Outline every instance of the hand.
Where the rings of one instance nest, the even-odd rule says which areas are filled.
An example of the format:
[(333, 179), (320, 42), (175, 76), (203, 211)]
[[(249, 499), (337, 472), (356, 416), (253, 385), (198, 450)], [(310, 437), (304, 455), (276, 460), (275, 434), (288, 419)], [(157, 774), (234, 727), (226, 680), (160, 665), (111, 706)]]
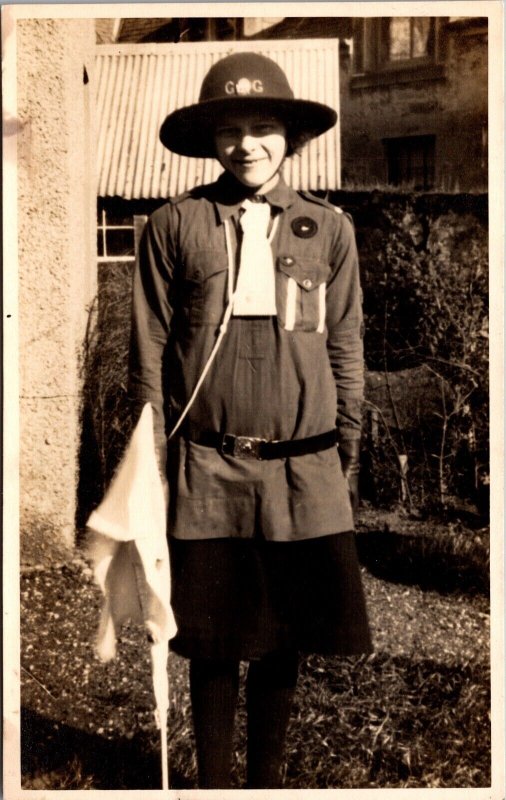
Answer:
[(360, 459), (360, 439), (349, 440), (340, 441), (338, 445), (338, 450), (344, 477), (347, 479), (352, 509), (354, 513), (358, 510), (359, 500), (359, 481)]

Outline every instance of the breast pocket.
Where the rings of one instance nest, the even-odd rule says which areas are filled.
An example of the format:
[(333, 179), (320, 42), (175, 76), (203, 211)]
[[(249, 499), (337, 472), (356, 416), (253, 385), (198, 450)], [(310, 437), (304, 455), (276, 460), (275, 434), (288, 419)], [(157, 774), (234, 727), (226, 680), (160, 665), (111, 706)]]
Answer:
[(228, 263), (226, 253), (213, 250), (199, 250), (186, 253), (184, 264), (184, 293), (183, 300), (190, 325), (212, 325), (221, 323), (226, 302), (228, 277)]
[(330, 275), (330, 266), (315, 259), (302, 258), (297, 256), (283, 255), (277, 258), (276, 292), (277, 312), (279, 323), (286, 330), (299, 330), (323, 333), (325, 328), (326, 303), (325, 305), (326, 283)]

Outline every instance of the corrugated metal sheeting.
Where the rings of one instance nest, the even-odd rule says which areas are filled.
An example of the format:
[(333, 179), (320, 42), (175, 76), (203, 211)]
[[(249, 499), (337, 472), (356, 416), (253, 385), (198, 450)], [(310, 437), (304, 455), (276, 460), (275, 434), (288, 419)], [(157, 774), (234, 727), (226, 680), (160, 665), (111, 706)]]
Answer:
[[(228, 53), (239, 50), (253, 50), (269, 56), (283, 68), (297, 97), (323, 102), (339, 110), (339, 65), (337, 40), (314, 39), (291, 41), (219, 42), (165, 44), (97, 45), (98, 165), (98, 195), (102, 197), (120, 196), (126, 199), (149, 198), (156, 199), (178, 194), (196, 185), (214, 180), (223, 169), (214, 159), (193, 159), (175, 155), (162, 146), (158, 136), (160, 126), (166, 115), (176, 108), (196, 102), (203, 77), (213, 63)], [(339, 121), (336, 127), (309, 144), (300, 155), (287, 160), (284, 167), (286, 180), (296, 189), (337, 189), (340, 183)]]

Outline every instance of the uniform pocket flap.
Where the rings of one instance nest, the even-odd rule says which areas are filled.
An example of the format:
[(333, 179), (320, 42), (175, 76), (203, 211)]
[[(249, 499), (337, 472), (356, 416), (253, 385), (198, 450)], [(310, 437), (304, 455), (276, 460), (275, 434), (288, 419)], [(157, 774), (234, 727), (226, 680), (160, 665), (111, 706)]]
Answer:
[(300, 288), (307, 292), (312, 291), (323, 283), (327, 281), (330, 275), (330, 266), (318, 260), (293, 256), (283, 255), (278, 257), (277, 262), (277, 269), (296, 282)]
[(212, 276), (227, 269), (228, 265), (227, 255), (224, 251), (210, 250), (200, 250), (188, 253), (187, 259), (185, 265), (185, 278), (190, 281), (197, 283), (202, 283)]

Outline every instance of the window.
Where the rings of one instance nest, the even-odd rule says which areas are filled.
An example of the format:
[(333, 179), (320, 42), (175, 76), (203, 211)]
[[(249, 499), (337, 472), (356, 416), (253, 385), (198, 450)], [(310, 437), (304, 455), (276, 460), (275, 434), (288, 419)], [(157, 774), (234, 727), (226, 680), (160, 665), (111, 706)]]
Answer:
[(388, 183), (395, 186), (406, 186), (418, 190), (426, 190), (433, 187), (435, 178), (435, 135), (427, 135), (419, 136), (387, 139), (383, 140), (386, 154), (388, 173)]
[(352, 79), (352, 88), (361, 88), (392, 83), (400, 83), (423, 79), (432, 80), (444, 77), (442, 45), (443, 18), (427, 17), (385, 17), (356, 19), (354, 25), (354, 75)]
[(426, 59), (433, 56), (434, 32), (433, 20), (428, 17), (393, 17), (385, 21), (385, 37), (387, 48), (387, 62), (397, 63), (417, 59)]
[(116, 261), (133, 261), (135, 257), (134, 238), (134, 229), (133, 218), (120, 216), (101, 208), (98, 212), (97, 239), (97, 245), (98, 261), (102, 263)]

